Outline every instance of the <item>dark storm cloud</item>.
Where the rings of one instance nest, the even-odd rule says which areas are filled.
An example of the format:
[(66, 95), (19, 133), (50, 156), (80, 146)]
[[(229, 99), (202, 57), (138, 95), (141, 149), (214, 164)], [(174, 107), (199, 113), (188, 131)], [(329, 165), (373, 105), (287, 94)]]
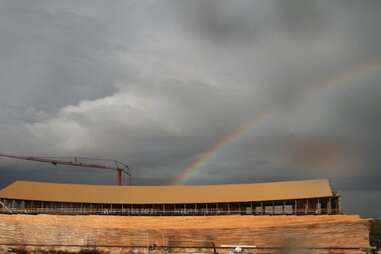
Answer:
[(324, 29), (325, 21), (324, 13), (320, 12), (320, 6), (318, 2), (314, 1), (304, 2), (300, 0), (284, 1), (250, 1), (244, 0), (239, 2), (211, 0), (213, 1), (197, 1), (179, 2), (174, 5), (177, 7), (179, 18), (194, 32), (204, 38), (210, 39), (212, 42), (217, 44), (230, 42), (239, 43), (258, 43), (262, 42), (264, 36), (278, 31), (281, 29), (293, 36), (316, 36)]
[[(110, 79), (117, 77), (118, 66), (109, 58), (113, 48), (108, 41), (98, 36), (103, 35), (106, 39), (108, 34), (105, 26), (95, 20), (71, 13), (52, 13), (43, 8), (27, 7), (19, 1), (17, 7), (13, 6), (14, 2), (5, 2), (0, 9), (0, 22), (1, 42), (0, 53), (3, 59), (0, 63), (1, 82), (3, 91), (1, 95), (1, 106), (6, 109), (19, 111), (30, 108), (49, 112), (55, 111), (68, 104), (74, 104), (83, 99), (91, 99), (109, 94), (114, 90), (108, 85)], [(98, 76), (98, 69), (105, 70)]]
[[(132, 164), (135, 184), (164, 184), (172, 182), (175, 175), (212, 146), (241, 126), (267, 115), (233, 143), (225, 146), (205, 163), (199, 171), (189, 179), (187, 183), (216, 183), (266, 181), (329, 177), (337, 189), (353, 194), (353, 205), (366, 193), (379, 196), (381, 175), (379, 170), (380, 120), (379, 98), (381, 94), (379, 67), (353, 76), (365, 64), (381, 62), (381, 34), (379, 30), (381, 5), (380, 1), (289, 1), (136, 1), (104, 2), (50, 1), (26, 2), (4, 1), (0, 3), (0, 126), (1, 152), (32, 154), (78, 155), (119, 159)], [(113, 173), (73, 169), (2, 160), (0, 185), (4, 185), (16, 179), (26, 179), (113, 184)], [(327, 82), (343, 75), (349, 78), (336, 82)], [(375, 215), (377, 207), (363, 212), (367, 215)], [(354, 211), (355, 204), (347, 209)]]

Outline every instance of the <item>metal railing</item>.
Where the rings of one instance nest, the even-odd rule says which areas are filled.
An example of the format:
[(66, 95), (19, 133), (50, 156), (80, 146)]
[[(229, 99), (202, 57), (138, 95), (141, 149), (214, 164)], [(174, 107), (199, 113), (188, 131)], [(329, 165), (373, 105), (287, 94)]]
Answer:
[(9, 208), (0, 200), (1, 209), (5, 210), (9, 213), (12, 213), (12, 210)]
[(340, 210), (336, 209), (303, 209), (282, 211), (272, 210), (234, 210), (212, 209), (135, 209), (137, 208), (131, 209), (126, 208), (120, 209), (109, 209), (79, 208), (70, 208), (66, 207), (62, 208), (5, 208), (0, 208), (0, 213), (7, 214), (5, 213), (20, 214), (56, 214), (79, 215), (117, 215), (140, 216), (192, 216), (225, 215), (311, 215), (334, 214), (340, 214)]

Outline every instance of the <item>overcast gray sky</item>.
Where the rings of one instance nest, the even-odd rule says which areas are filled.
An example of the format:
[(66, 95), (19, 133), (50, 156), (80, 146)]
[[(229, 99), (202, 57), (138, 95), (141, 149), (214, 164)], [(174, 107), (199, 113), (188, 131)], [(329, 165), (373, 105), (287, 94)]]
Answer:
[[(185, 180), (185, 184), (235, 183), (327, 178), (343, 196), (345, 211), (366, 216), (381, 216), (381, 156), (381, 29), (381, 1), (355, 1), (253, 0), (183, 1), (11, 1), (0, 1), (0, 152), (28, 155), (84, 156), (116, 159), (127, 162), (132, 168), (135, 184), (171, 184), (179, 173), (236, 130), (254, 122), (249, 129), (223, 146), (199, 166), (199, 170)], [(86, 183), (114, 184), (115, 174), (98, 170), (58, 167), (29, 162), (0, 159), (0, 187), (18, 179)]]

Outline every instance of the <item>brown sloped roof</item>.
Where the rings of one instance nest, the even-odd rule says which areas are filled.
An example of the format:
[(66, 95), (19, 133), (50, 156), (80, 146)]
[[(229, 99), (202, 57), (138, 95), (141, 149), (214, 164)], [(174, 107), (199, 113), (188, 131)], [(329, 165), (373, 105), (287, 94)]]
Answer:
[(303, 181), (290, 181), (266, 183), (242, 184), (212, 185), (185, 185), (163, 186), (126, 186), (92, 185), (51, 183), (20, 181), (16, 181), (0, 191), (0, 198), (28, 200), (68, 202), (93, 203), (134, 204), (172, 204), (230, 202), (265, 201), (328, 197), (333, 195), (328, 180), (307, 180)]

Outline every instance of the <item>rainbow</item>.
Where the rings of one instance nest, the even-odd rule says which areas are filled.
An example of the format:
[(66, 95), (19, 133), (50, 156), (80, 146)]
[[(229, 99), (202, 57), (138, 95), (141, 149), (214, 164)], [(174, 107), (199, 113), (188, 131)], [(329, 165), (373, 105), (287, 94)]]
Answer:
[[(273, 112), (265, 112), (258, 114), (253, 121), (246, 122), (239, 127), (235, 129), (230, 133), (222, 138), (222, 139), (215, 143), (202, 153), (194, 160), (190, 163), (182, 170), (177, 174), (172, 184), (176, 185), (183, 184), (193, 175), (201, 169), (204, 164), (212, 158), (216, 154), (226, 146), (239, 138), (249, 131), (254, 128), (268, 116)], [(370, 76), (368, 72), (377, 70), (381, 70), (381, 62), (377, 62), (371, 64), (361, 65), (354, 68), (349, 71), (340, 74), (336, 76), (332, 79), (326, 80), (312, 86), (304, 92), (304, 95), (309, 95), (317, 89), (321, 89), (330, 86), (340, 84), (344, 84), (343, 81), (349, 81), (353, 80), (357, 78), (365, 78)]]
[(244, 124), (234, 130), (223, 138), (219, 142), (215, 143), (211, 146), (205, 151), (182, 170), (175, 178), (173, 185), (184, 184), (187, 179), (199, 170), (202, 166), (204, 164), (220, 150), (227, 144), (231, 143), (236, 140), (247, 132), (254, 128), (258, 124), (267, 116), (267, 113), (259, 113), (255, 120)]

